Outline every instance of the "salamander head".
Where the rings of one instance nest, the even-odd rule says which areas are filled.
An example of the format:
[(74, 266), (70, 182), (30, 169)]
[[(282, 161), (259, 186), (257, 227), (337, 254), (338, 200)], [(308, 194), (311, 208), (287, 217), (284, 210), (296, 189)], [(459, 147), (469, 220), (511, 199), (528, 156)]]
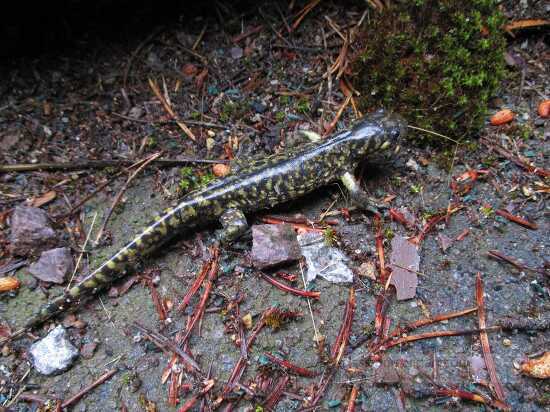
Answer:
[(355, 155), (360, 156), (364, 156), (382, 150), (398, 150), (398, 144), (400, 139), (406, 135), (407, 126), (405, 121), (398, 115), (387, 112), (383, 110), (380, 110), (367, 115), (357, 122), (346, 137), (345, 140), (351, 143)]

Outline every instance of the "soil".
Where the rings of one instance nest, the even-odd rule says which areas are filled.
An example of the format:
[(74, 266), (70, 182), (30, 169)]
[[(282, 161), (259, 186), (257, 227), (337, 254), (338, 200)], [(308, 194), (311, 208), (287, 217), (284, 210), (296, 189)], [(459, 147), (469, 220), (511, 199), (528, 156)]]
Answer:
[[(435, 389), (460, 389), (497, 399), (483, 367), (476, 382), (473, 371), (476, 358), (483, 357), (479, 333), (421, 340), (374, 353), (377, 301), (387, 302), (388, 330), (425, 317), (476, 307), (476, 274), (483, 280), (487, 326), (497, 325), (504, 319), (549, 319), (547, 179), (510, 161), (516, 155), (542, 169), (548, 169), (550, 120), (539, 117), (536, 106), (550, 95), (548, 36), (538, 29), (517, 33), (508, 46), (509, 75), (491, 109), (511, 108), (516, 114), (514, 122), (496, 127), (487, 123), (479, 135), (450, 148), (418, 147), (404, 140), (400, 153), (391, 159), (375, 156), (360, 170), (364, 188), (395, 210), (408, 210), (418, 229), (409, 229), (386, 214), (381, 221), (383, 247), (388, 257), (393, 235), (413, 236), (438, 213), (456, 205), (462, 208), (439, 221), (420, 243), (419, 284), (415, 299), (401, 301), (358, 267), (371, 263), (380, 276), (380, 258), (376, 246), (376, 225), (373, 216), (353, 209), (348, 196), (336, 185), (318, 190), (307, 198), (248, 218), (253, 224), (267, 213), (290, 217), (299, 213), (315, 221), (328, 210), (335, 211), (337, 243), (348, 255), (357, 274), (354, 284), (356, 303), (349, 343), (337, 368), (316, 348), (315, 329), (323, 336), (329, 352), (340, 330), (351, 285), (335, 285), (318, 278), (309, 288), (321, 292), (318, 302), (285, 293), (259, 278), (249, 264), (250, 237), (221, 250), (220, 269), (202, 321), (191, 336), (188, 347), (204, 372), (210, 369), (214, 387), (202, 398), (208, 410), (221, 392), (240, 356), (236, 332), (231, 328), (234, 303), (240, 297), (239, 315), (251, 314), (254, 324), (269, 306), (299, 312), (302, 316), (276, 330), (263, 329), (249, 351), (247, 367), (240, 383), (256, 393), (255, 398), (238, 389), (231, 396), (235, 410), (257, 410), (267, 395), (259, 384), (261, 376), (277, 380), (287, 372), (265, 366), (264, 352), (270, 352), (319, 374), (311, 379), (292, 375), (275, 410), (289, 411), (307, 407), (319, 384), (334, 370), (335, 374), (315, 410), (345, 409), (353, 385), (359, 390), (354, 410), (483, 410), (484, 406)], [(299, 129), (307, 128), (323, 135), (345, 99), (334, 76), (323, 77), (340, 52), (342, 40), (333, 27), (346, 31), (364, 14), (366, 4), (319, 4), (289, 33), (303, 4), (268, 2), (238, 7), (217, 3), (209, 10), (192, 11), (143, 26), (143, 30), (93, 31), (90, 24), (57, 47), (27, 50), (3, 63), (0, 85), (0, 163), (75, 162), (85, 159), (137, 161), (162, 150), (162, 158), (245, 159), (252, 153), (272, 153), (293, 145)], [(80, 357), (70, 370), (53, 378), (39, 375), (30, 365), (26, 353), (33, 337), (29, 335), (3, 346), (0, 361), (0, 405), (14, 411), (56, 410), (55, 399), (67, 399), (112, 368), (119, 371), (110, 379), (88, 392), (72, 408), (76, 411), (175, 411), (203, 388), (203, 377), (172, 367), (191, 388), (181, 390), (177, 406), (169, 406), (168, 386), (160, 381), (172, 356), (168, 348), (161, 350), (136, 329), (134, 322), (173, 339), (200, 301), (196, 296), (184, 314), (174, 310), (209, 257), (215, 225), (182, 235), (139, 266), (137, 283), (119, 296), (104, 292), (71, 314), (54, 320), (32, 333), (38, 338), (60, 322), (67, 326), (71, 340), (80, 349), (97, 343), (95, 352)], [(54, 190), (57, 197), (42, 206), (55, 223), (62, 244), (71, 246), (77, 259), (91, 230), (79, 271), (83, 275), (117, 250), (162, 209), (174, 204), (187, 186), (178, 167), (166, 168), (151, 163), (132, 181), (116, 207), (98, 244), (94, 241), (103, 218), (131, 171), (114, 178), (123, 166), (94, 169), (0, 173), (1, 269), (22, 259), (8, 252), (9, 216), (15, 206)], [(548, 382), (521, 374), (517, 366), (527, 358), (549, 350), (549, 331), (515, 328), (488, 332), (491, 353), (507, 404), (515, 411), (544, 411), (550, 406)], [(0, 295), (1, 325), (15, 331), (32, 312), (64, 288), (36, 282), (25, 267), (3, 272), (22, 281), (18, 290)], [(476, 312), (411, 332), (478, 329)], [(148, 79), (155, 80), (179, 118), (191, 128), (195, 142), (179, 128), (152, 91)], [(506, 2), (506, 15), (512, 19), (544, 17), (542, 1), (528, 13), (522, 3)], [(161, 321), (146, 280), (150, 280), (169, 310), (167, 320)], [(537, 225), (533, 231), (496, 214), (502, 208)], [(108, 186), (69, 216), (63, 216), (80, 200), (113, 177)], [(496, 250), (523, 263), (521, 268), (488, 257), (488, 250)], [(351, 125), (356, 116), (350, 104), (343, 112), (336, 129)], [(190, 164), (199, 179), (211, 176), (211, 164)], [(445, 252), (441, 246), (441, 235), (454, 240)], [(148, 20), (138, 8), (130, 21)], [(283, 269), (300, 277), (299, 264)], [(501, 145), (509, 155), (494, 152), (495, 145)], [(364, 25), (376, 15), (369, 8)], [(29, 402), (32, 396), (49, 402)]]

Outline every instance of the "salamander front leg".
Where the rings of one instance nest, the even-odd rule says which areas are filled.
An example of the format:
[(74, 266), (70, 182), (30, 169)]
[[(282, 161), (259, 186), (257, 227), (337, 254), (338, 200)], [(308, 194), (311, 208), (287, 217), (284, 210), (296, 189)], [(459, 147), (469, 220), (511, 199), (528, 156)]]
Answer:
[(352, 173), (347, 172), (340, 178), (343, 184), (349, 192), (352, 200), (356, 205), (362, 209), (376, 214), (380, 213), (380, 209), (386, 208), (386, 206), (377, 202), (376, 200), (371, 197), (361, 188), (359, 183)]
[(247, 219), (242, 211), (238, 209), (227, 209), (220, 218), (220, 222), (223, 228), (215, 233), (218, 241), (223, 244), (231, 243), (232, 242), (245, 233), (248, 227)]

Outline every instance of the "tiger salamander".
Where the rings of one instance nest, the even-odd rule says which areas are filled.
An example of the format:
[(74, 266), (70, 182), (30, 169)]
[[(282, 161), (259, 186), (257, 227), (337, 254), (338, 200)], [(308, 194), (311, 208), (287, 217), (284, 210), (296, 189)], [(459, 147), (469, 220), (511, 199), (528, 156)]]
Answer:
[(340, 180), (348, 190), (355, 203), (366, 208), (370, 207), (370, 199), (360, 187), (353, 174), (354, 169), (367, 154), (395, 147), (399, 137), (404, 135), (407, 126), (400, 117), (382, 111), (378, 111), (365, 117), (356, 123), (353, 128), (318, 142), (312, 142), (280, 154), (269, 156), (262, 159), (253, 159), (246, 164), (239, 164), (228, 176), (213, 182), (203, 189), (183, 198), (176, 207), (166, 209), (133, 239), (110, 258), (63, 294), (50, 301), (26, 322), (23, 330), (29, 330), (69, 307), (94, 294), (125, 274), (135, 260), (148, 254), (176, 234), (193, 228), (208, 221), (219, 219), (221, 223), (221, 239), (228, 242), (240, 235), (247, 227), (245, 213), (272, 207), (276, 205), (299, 197), (321, 186)]

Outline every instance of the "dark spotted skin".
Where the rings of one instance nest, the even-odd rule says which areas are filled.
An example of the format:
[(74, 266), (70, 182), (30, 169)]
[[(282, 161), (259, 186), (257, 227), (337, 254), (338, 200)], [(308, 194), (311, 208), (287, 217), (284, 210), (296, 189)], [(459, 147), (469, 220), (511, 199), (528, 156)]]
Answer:
[(233, 238), (246, 223), (243, 213), (264, 209), (302, 196), (319, 187), (340, 179), (353, 195), (359, 192), (351, 174), (361, 160), (368, 154), (395, 146), (398, 137), (404, 134), (406, 124), (399, 118), (380, 111), (366, 117), (357, 123), (352, 129), (316, 143), (310, 143), (278, 155), (242, 162), (226, 177), (214, 182), (202, 190), (182, 199), (178, 206), (166, 210), (130, 242), (80, 282), (42, 307), (38, 313), (27, 322), (25, 328), (33, 327), (104, 288), (118, 278), (125, 275), (135, 259), (146, 255), (183, 230), (191, 230), (199, 224), (221, 218), (222, 227), (227, 230), (229, 238)]

